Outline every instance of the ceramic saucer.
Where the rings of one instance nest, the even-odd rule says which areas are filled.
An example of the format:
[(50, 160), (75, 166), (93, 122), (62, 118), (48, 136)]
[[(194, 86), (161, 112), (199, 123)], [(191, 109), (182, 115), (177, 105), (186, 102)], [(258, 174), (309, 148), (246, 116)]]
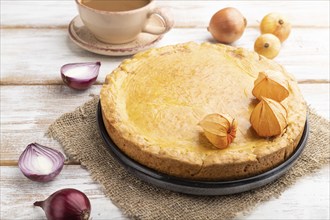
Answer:
[[(78, 14), (70, 23), (68, 29), (70, 39), (77, 45), (82, 48), (88, 51), (99, 54), (111, 56), (122, 56), (131, 55), (141, 51), (146, 50), (152, 47), (159, 41), (162, 39), (163, 35), (154, 35), (146, 33), (140, 33), (137, 38), (137, 39), (129, 43), (116, 45), (117, 44), (110, 44), (102, 42), (96, 39), (92, 33), (85, 27)], [(160, 26), (164, 26), (157, 19), (150, 17), (149, 24)]]

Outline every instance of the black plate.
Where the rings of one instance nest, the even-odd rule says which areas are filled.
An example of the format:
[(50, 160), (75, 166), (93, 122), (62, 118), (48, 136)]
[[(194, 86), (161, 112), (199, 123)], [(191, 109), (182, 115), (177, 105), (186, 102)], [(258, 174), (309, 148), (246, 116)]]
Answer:
[(145, 166), (140, 164), (124, 154), (114, 143), (109, 136), (104, 125), (102, 117), (101, 105), (99, 103), (97, 111), (97, 120), (101, 135), (113, 157), (123, 165), (130, 173), (144, 181), (156, 186), (177, 192), (196, 195), (225, 195), (239, 193), (257, 188), (267, 184), (275, 180), (284, 174), (289, 169), (293, 166), (294, 163), (302, 152), (307, 142), (309, 130), (309, 124), (307, 119), (301, 139), (294, 153), (284, 162), (278, 166), (264, 173), (251, 177), (238, 180), (228, 181), (198, 181), (182, 179), (158, 172)]

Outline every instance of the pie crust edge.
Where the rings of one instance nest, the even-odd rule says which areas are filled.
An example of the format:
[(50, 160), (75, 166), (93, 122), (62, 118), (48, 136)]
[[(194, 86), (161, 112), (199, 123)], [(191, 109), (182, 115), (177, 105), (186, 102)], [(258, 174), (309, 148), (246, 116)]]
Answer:
[[(123, 124), (120, 115), (116, 112), (117, 106), (117, 93), (111, 91), (116, 89), (115, 82), (124, 80), (127, 75), (121, 66), (130, 61), (124, 61), (124, 62), (107, 77), (100, 94), (101, 100), (103, 122), (109, 135), (116, 145), (129, 157), (143, 165), (147, 163), (147, 167), (166, 174), (186, 179), (203, 180), (230, 180), (239, 179), (256, 175), (266, 171), (277, 166), (291, 156), (301, 138), (305, 124), (305, 119), (300, 118), (296, 126), (293, 130), (293, 134), (296, 138), (289, 141), (280, 141), (272, 153), (262, 152), (253, 159), (249, 158), (234, 162), (230, 159), (226, 161), (215, 158), (211, 158), (200, 163), (195, 162), (200, 160), (197, 155), (189, 155), (189, 157), (177, 159), (171, 156), (172, 152), (159, 153), (159, 147), (153, 146), (146, 140), (142, 137), (131, 132), (127, 125)], [(294, 90), (298, 90), (297, 100), (304, 103), (302, 108), (306, 116), (306, 105), (299, 91), (297, 83), (292, 80), (291, 85)], [(284, 74), (289, 74), (283, 68)], [(111, 100), (113, 101), (106, 101), (106, 99)], [(159, 50), (160, 48), (151, 50)]]

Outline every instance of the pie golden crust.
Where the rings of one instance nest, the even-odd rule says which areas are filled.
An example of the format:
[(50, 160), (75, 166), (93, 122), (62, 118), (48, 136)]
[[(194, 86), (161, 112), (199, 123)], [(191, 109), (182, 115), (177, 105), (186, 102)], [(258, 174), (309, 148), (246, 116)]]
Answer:
[[(133, 58), (123, 61), (119, 67), (106, 77), (106, 81), (101, 90), (100, 96), (103, 119), (108, 133), (117, 146), (127, 155), (143, 165), (163, 173), (182, 178), (200, 180), (232, 180), (252, 176), (266, 171), (280, 164), (290, 156), (296, 147), (300, 139), (304, 128), (306, 117), (306, 105), (294, 78), (280, 65), (255, 53), (242, 48), (237, 48), (225, 45), (205, 43), (199, 44), (191, 42), (182, 44), (153, 49), (136, 54)], [(251, 112), (258, 102), (252, 94), (254, 82), (259, 72), (267, 69), (280, 71), (288, 81), (290, 95), (281, 103), (287, 108), (288, 116), (288, 125), (281, 135), (273, 138), (260, 138), (251, 127), (249, 120)], [(235, 140), (228, 148), (221, 150), (213, 147), (203, 134), (203, 130), (198, 124), (206, 115), (214, 113), (222, 113), (229, 114), (238, 121), (238, 129)]]

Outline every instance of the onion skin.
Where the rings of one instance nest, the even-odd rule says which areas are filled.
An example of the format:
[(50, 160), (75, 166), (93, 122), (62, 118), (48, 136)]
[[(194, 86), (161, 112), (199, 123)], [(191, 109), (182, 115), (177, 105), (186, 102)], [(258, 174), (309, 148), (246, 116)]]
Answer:
[(262, 34), (269, 33), (270, 33), (278, 37), (282, 44), (289, 36), (291, 31), (291, 24), (286, 17), (278, 13), (268, 13), (262, 20), (260, 24), (260, 30)]
[(280, 40), (274, 35), (272, 34), (263, 34), (257, 38), (254, 45), (254, 49), (257, 53), (266, 57), (266, 58), (271, 59), (275, 58), (279, 53), (281, 48), (281, 44)]
[(230, 8), (225, 8), (220, 10), (213, 15), (211, 19), (209, 24), (208, 31), (212, 34), (213, 38), (217, 40), (218, 42), (228, 44), (232, 43), (240, 38), (243, 34), (247, 24), (247, 20), (246, 19), (237, 9), (229, 7)]
[[(64, 155), (60, 152), (54, 149), (41, 145), (37, 143), (30, 143), (22, 153), (18, 161), (18, 165), (22, 173), (28, 178), (34, 181), (41, 182), (48, 182), (54, 179), (61, 171), (63, 167), (65, 159)], [(31, 152), (27, 152), (30, 151), (35, 151), (37, 150), (48, 151), (48, 153), (46, 156), (50, 158), (53, 162), (56, 169), (50, 173), (48, 174), (35, 174), (32, 172), (34, 171), (29, 169), (30, 163), (31, 162), (28, 157)]]
[(88, 198), (85, 194), (80, 191), (75, 189), (68, 188), (57, 191), (51, 195), (44, 201), (38, 201), (34, 203), (34, 206), (40, 206), (44, 211), (48, 220), (88, 220), (90, 216), (91, 210), (91, 206), (90, 202)]
[(24, 173), (23, 172), (24, 176), (25, 176), (29, 179), (33, 181), (40, 182), (49, 182), (53, 180), (57, 176), (58, 176), (62, 169), (61, 167), (60, 169), (59, 169), (55, 172), (49, 175), (38, 175), (34, 174), (28, 175)]
[[(98, 76), (101, 63), (99, 62), (88, 62), (84, 63), (72, 63), (66, 64), (61, 67), (61, 77), (64, 83), (71, 88), (78, 90), (85, 90), (92, 86), (95, 82)], [(66, 71), (73, 68), (77, 67), (81, 67), (82, 66), (93, 66), (94, 69), (91, 69), (91, 73), (89, 78), (87, 79), (80, 79), (77, 77), (71, 77), (65, 74)]]
[(92, 78), (88, 80), (78, 80), (74, 78), (66, 76), (62, 74), (62, 79), (65, 84), (71, 88), (78, 90), (85, 90), (92, 86), (96, 80), (98, 78), (96, 77)]

